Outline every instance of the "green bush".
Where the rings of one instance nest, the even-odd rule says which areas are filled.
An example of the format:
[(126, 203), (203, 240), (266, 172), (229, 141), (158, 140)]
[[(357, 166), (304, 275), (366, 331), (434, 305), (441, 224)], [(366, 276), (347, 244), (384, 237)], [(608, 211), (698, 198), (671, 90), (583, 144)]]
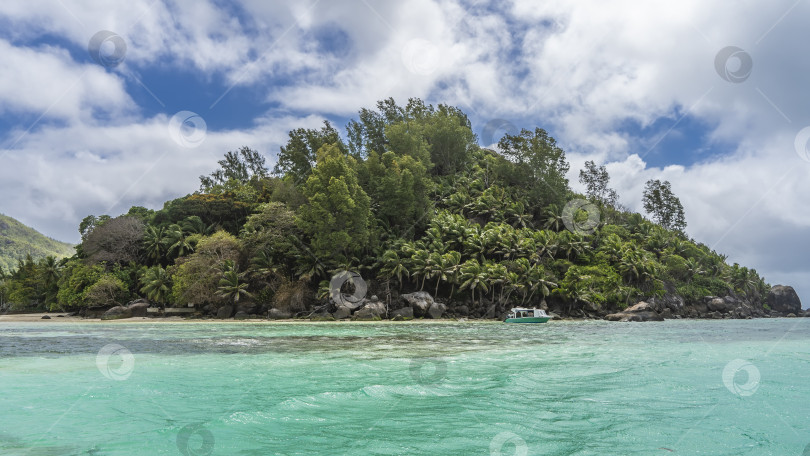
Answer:
[(676, 287), (677, 292), (686, 302), (691, 303), (700, 302), (706, 296), (722, 296), (726, 295), (730, 292), (729, 285), (720, 279), (701, 276), (696, 276), (691, 282), (685, 283)]

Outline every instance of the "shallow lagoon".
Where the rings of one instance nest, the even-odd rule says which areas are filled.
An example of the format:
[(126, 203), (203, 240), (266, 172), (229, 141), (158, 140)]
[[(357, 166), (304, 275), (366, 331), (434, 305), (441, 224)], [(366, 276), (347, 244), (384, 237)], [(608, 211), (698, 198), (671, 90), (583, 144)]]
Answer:
[(489, 322), (335, 323), (0, 323), (0, 455), (311, 455), (315, 454), (446, 455), (650, 455), (659, 454), (742, 455), (802, 455), (810, 439), (810, 319), (767, 319), (727, 321), (668, 321), (660, 323), (556, 322), (539, 325), (507, 325)]

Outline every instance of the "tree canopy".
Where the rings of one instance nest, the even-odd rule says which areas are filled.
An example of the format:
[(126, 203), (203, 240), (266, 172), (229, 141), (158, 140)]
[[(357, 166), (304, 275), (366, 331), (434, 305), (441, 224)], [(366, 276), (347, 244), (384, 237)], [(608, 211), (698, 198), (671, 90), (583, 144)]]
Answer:
[(643, 197), (643, 203), (645, 211), (652, 216), (655, 221), (665, 228), (682, 231), (686, 228), (686, 224), (683, 207), (680, 201), (672, 192), (670, 182), (654, 179), (646, 182)]
[[(200, 177), (200, 189), (154, 210), (136, 205), (121, 217), (87, 216), (79, 225), (82, 241), (71, 259), (21, 257), (15, 270), (0, 274), (0, 308), (77, 310), (142, 297), (160, 306), (189, 306), (209, 315), (228, 305), (252, 314), (275, 310), (305, 313), (328, 306), (330, 277), (343, 270), (355, 271), (368, 283), (370, 291), (392, 302), (400, 292), (428, 290), (459, 315), (495, 316), (514, 305), (547, 305), (571, 316), (622, 308), (634, 302), (672, 292), (695, 304), (710, 295), (730, 294), (765, 305), (768, 286), (755, 270), (726, 263), (726, 257), (686, 237), (684, 209), (667, 181), (649, 180), (641, 197), (651, 221), (620, 206), (606, 167), (589, 160), (578, 174), (586, 194), (581, 196), (568, 188), (566, 152), (540, 127), (502, 136), (495, 151), (479, 147), (467, 116), (459, 108), (411, 99), (402, 107), (390, 98), (363, 110), (346, 127), (345, 139), (328, 121), (320, 128), (291, 130), (270, 172), (263, 153), (245, 146), (227, 153), (210, 175)], [(584, 214), (593, 226), (581, 231), (566, 226)], [(571, 203), (597, 208), (597, 213), (571, 212)]]

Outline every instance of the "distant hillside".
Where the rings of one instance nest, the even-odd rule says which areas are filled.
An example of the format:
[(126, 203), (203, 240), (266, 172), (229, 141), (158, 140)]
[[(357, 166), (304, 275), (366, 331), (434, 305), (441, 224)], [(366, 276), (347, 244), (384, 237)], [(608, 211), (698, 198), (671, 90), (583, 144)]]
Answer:
[(52, 239), (10, 217), (0, 214), (0, 268), (7, 272), (17, 267), (18, 259), (24, 259), (28, 253), (35, 259), (43, 258), (49, 255), (59, 258), (73, 255), (75, 251), (73, 245)]

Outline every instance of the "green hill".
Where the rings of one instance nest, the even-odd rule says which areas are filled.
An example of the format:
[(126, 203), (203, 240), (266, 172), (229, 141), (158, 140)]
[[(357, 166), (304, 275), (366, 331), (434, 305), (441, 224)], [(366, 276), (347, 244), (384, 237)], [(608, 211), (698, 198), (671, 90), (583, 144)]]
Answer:
[(70, 256), (75, 253), (73, 245), (52, 239), (10, 217), (0, 214), (0, 268), (7, 272), (17, 267), (19, 259), (23, 259), (30, 254), (36, 260), (50, 255), (59, 258)]
[(88, 216), (79, 225), (83, 240), (77, 255), (65, 261), (31, 261), (0, 282), (0, 298), (13, 310), (57, 309), (72, 310), (113, 306), (141, 298), (169, 307), (193, 307), (199, 315), (226, 317), (237, 315), (311, 316), (324, 319), (445, 316), (501, 319), (511, 307), (542, 306), (561, 316), (631, 320), (674, 318), (740, 318), (799, 315), (802, 305), (792, 287), (772, 287), (753, 269), (725, 262), (727, 257), (688, 237), (684, 209), (668, 182), (650, 178), (641, 195), (648, 218), (623, 208), (605, 167), (588, 161), (578, 174), (586, 194), (574, 193), (566, 177), (570, 169), (564, 152), (544, 129), (536, 128), (502, 136), (496, 151), (480, 147), (466, 115), (455, 107), (427, 105), (417, 98), (400, 107), (391, 99), (379, 102), (376, 110), (363, 109), (347, 126), (347, 140), (327, 121), (322, 128), (292, 130), (271, 173), (262, 154), (247, 147), (226, 153), (217, 170), (201, 178), (199, 191), (165, 203), (158, 211), (135, 206), (124, 217)]

